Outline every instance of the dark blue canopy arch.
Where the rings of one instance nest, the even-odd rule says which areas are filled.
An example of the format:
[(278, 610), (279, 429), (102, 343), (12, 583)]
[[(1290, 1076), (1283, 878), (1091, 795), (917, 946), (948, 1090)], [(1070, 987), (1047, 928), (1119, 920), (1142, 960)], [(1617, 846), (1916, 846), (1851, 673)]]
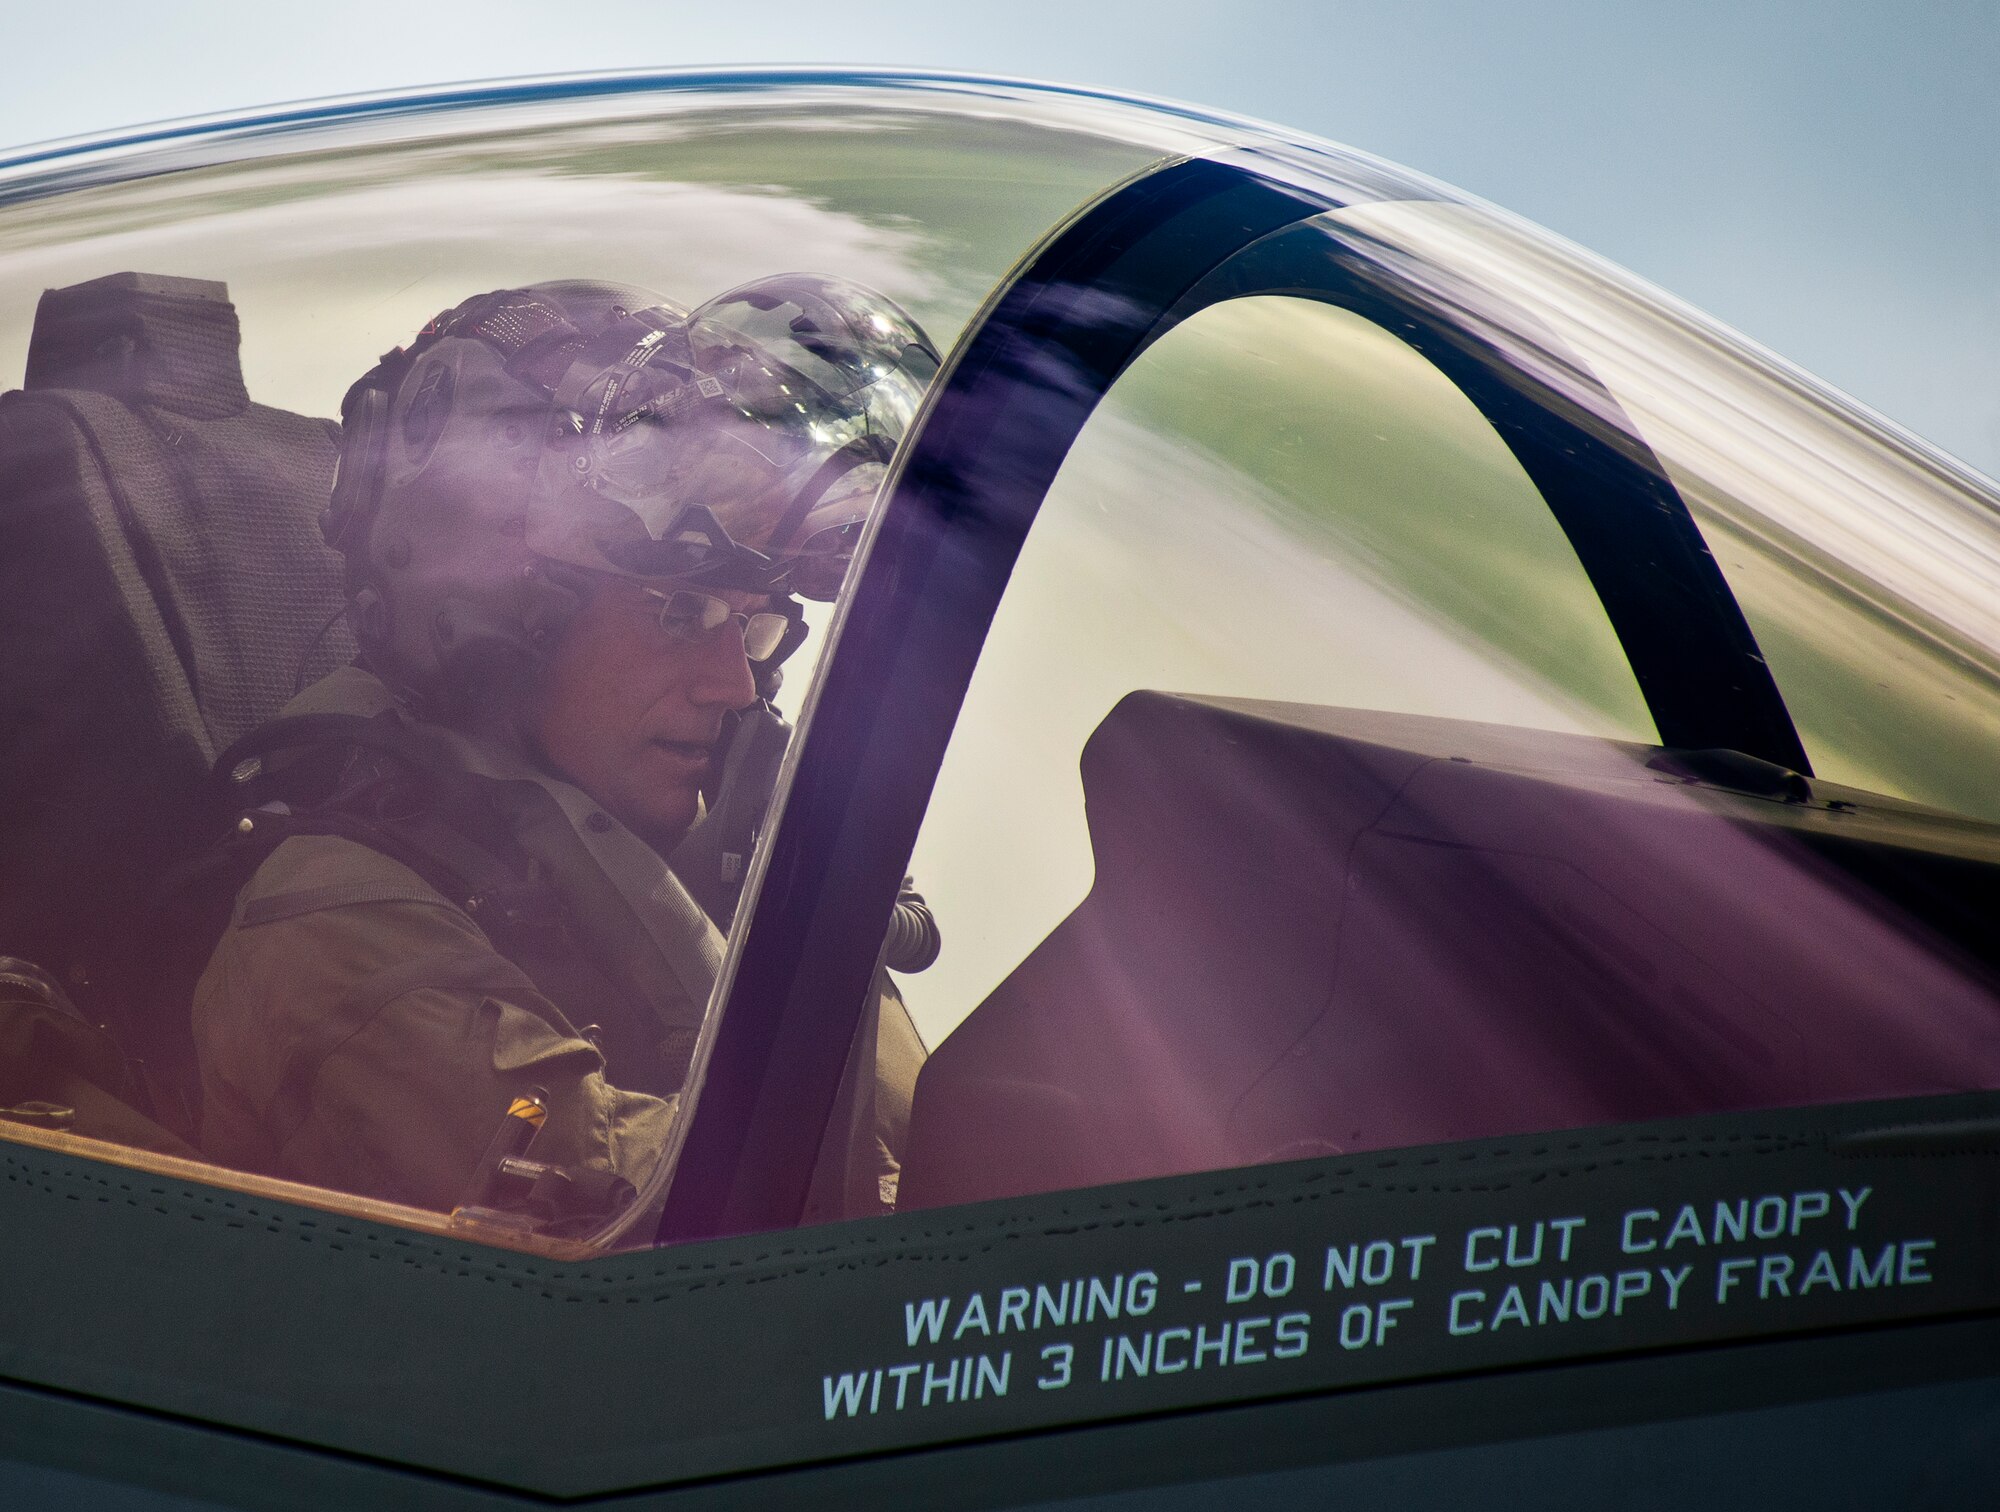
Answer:
[[(1029, 529), (1075, 438), (1120, 374), (1154, 342), (1195, 313), (1226, 300), (1272, 294), (1311, 298), (1353, 310), (1407, 341), (1451, 378), (1501, 435), (1545, 498), (1601, 597), (1667, 746), (1740, 751), (1791, 771), (1809, 771), (1800, 741), (1743, 616), (1677, 491), (1609, 394), (1539, 323), (1482, 293), (1481, 315), (1553, 354), (1586, 408), (1514, 362), (1441, 294), (1318, 218), (1345, 197), (1276, 180), (1259, 163), (1201, 159), (1164, 166), (1113, 190), (1056, 233), (1001, 292), (947, 368), (903, 452), (870, 554), (857, 578), (766, 857), (764, 878), (684, 1129), (661, 1232), (663, 1241), (796, 1225), (882, 931), (986, 633)], [(1359, 198), (1382, 197), (1383, 185), (1362, 183)]]

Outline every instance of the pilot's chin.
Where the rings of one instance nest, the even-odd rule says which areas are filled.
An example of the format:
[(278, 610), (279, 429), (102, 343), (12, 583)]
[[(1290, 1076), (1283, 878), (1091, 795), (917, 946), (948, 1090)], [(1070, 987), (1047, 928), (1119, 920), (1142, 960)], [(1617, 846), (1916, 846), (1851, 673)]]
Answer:
[(684, 804), (660, 805), (647, 814), (631, 816), (625, 820), (628, 827), (663, 857), (672, 852), (686, 836), (701, 814), (699, 795), (690, 791)]

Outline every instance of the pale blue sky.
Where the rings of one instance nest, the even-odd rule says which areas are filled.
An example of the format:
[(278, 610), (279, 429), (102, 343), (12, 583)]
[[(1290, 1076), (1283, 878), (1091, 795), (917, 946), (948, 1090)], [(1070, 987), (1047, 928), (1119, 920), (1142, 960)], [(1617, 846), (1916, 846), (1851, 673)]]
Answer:
[(304, 98), (472, 79), (579, 70), (754, 63), (875, 63), (1035, 77), (1175, 97), (1269, 119), (1377, 152), (1501, 203), (1639, 271), (1989, 473), (2000, 472), (2000, 5), (1996, 0), (1676, 0), (1670, 7), (1569, 0), (1376, 0), (1020, 0), (1010, 5), (909, 0), (761, 0), (734, 6), (673, 0), (603, 0), (573, 8), (532, 0), (341, 0), (309, 7), (275, 0), (95, 0), (90, 5), (0, 2), (10, 76), (0, 96), (0, 146)]

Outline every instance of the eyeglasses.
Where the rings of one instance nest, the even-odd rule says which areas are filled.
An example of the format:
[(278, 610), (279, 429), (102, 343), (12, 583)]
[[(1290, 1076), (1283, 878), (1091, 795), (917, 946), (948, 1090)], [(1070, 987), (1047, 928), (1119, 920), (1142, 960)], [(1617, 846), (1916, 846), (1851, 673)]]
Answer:
[(659, 601), (658, 624), (671, 639), (688, 642), (699, 641), (733, 621), (740, 628), (745, 656), (752, 662), (763, 663), (779, 650), (790, 624), (786, 615), (770, 612), (746, 614), (737, 611), (725, 600), (693, 590), (665, 590), (645, 588), (646, 597)]

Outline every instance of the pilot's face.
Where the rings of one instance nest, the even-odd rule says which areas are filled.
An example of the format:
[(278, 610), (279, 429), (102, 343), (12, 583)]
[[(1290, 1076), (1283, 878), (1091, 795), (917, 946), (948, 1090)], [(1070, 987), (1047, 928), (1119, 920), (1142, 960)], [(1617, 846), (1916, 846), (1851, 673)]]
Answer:
[[(757, 692), (738, 620), (693, 636), (673, 634), (660, 623), (660, 601), (633, 582), (613, 579), (602, 586), (571, 621), (548, 662), (532, 712), (532, 730), (550, 764), (663, 854), (675, 845), (697, 816), (699, 787), (708, 774), (725, 713), (752, 704)], [(724, 589), (706, 590), (744, 615), (770, 607), (766, 597)]]

